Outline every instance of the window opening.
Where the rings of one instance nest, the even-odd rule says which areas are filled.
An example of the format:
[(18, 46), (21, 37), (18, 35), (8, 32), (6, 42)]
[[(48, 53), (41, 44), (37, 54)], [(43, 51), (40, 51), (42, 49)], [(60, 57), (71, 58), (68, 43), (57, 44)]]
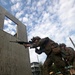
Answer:
[(13, 21), (6, 17), (5, 17), (4, 21), (4, 25), (3, 30), (4, 31), (14, 36), (17, 34), (17, 24), (13, 22)]

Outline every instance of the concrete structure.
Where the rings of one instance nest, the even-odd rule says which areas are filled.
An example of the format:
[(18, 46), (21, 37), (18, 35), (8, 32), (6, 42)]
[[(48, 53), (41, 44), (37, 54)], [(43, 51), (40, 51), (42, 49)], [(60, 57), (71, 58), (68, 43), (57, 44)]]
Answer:
[[(2, 7), (0, 5), (0, 75), (32, 75), (31, 70), (31, 68), (29, 56), (29, 50), (24, 48), (24, 46), (16, 43), (14, 43), (8, 42), (13, 40), (16, 41), (14, 40), (19, 40), (20, 39), (22, 41), (27, 41), (27, 39), (26, 26), (21, 23), (21, 22), (8, 12)], [(13, 22), (17, 24), (17, 36), (16, 37), (11, 35), (12, 34), (9, 34), (4, 31), (3, 32), (3, 28), (5, 16), (12, 20)]]
[(41, 70), (38, 62), (32, 62), (31, 65), (32, 74), (35, 75), (41, 75)]

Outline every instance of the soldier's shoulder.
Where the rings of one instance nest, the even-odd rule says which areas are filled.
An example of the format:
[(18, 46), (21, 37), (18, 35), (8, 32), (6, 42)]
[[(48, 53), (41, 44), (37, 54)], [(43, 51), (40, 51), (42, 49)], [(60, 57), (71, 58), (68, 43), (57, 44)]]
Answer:
[(45, 39), (49, 39), (49, 37), (45, 37)]
[(45, 37), (45, 38), (42, 39), (44, 40), (50, 40), (49, 37)]

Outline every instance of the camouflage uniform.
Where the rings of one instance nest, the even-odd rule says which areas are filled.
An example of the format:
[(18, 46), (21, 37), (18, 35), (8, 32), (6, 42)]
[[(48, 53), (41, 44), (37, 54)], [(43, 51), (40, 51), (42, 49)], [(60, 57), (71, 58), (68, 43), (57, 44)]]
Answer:
[[(58, 67), (61, 72), (63, 72), (63, 75), (66, 75), (65, 68), (64, 70), (65, 64), (66, 63), (62, 60), (59, 47), (58, 44), (53, 41), (47, 37), (42, 39), (40, 38), (39, 37), (39, 42), (35, 43), (35, 41), (32, 45), (31, 48), (35, 48), (36, 49), (35, 52), (39, 54), (41, 54), (43, 51), (47, 56), (47, 57), (44, 63), (44, 67), (43, 65), (44, 69), (44, 75), (49, 75), (50, 70), (49, 69), (53, 62), (57, 67)], [(37, 37), (36, 37), (33, 39), (32, 40), (33, 42), (35, 38), (36, 41)], [(40, 48), (38, 51), (37, 47), (41, 47)]]
[(65, 62), (66, 62), (67, 65), (72, 65), (75, 57), (74, 58), (75, 53), (73, 48), (69, 47), (66, 47), (66, 45), (62, 43), (61, 45), (60, 43), (61, 53), (62, 57), (63, 57)]

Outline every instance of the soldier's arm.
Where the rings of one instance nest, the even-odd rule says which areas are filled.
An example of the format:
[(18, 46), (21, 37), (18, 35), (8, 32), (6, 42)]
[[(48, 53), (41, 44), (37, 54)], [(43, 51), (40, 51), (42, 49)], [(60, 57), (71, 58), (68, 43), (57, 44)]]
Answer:
[(24, 44), (25, 47), (35, 48), (41, 46), (45, 44), (49, 41), (49, 38), (47, 37), (42, 39), (41, 39), (37, 42), (35, 42), (31, 44)]
[(49, 41), (49, 38), (47, 36), (46, 38), (40, 39), (37, 43), (33, 43), (31, 47), (31, 48), (35, 48), (41, 46), (45, 44)]
[(35, 48), (35, 52), (38, 54), (40, 54), (44, 51), (43, 50)]
[(23, 44), (25, 48), (30, 47), (31, 47), (31, 44)]

